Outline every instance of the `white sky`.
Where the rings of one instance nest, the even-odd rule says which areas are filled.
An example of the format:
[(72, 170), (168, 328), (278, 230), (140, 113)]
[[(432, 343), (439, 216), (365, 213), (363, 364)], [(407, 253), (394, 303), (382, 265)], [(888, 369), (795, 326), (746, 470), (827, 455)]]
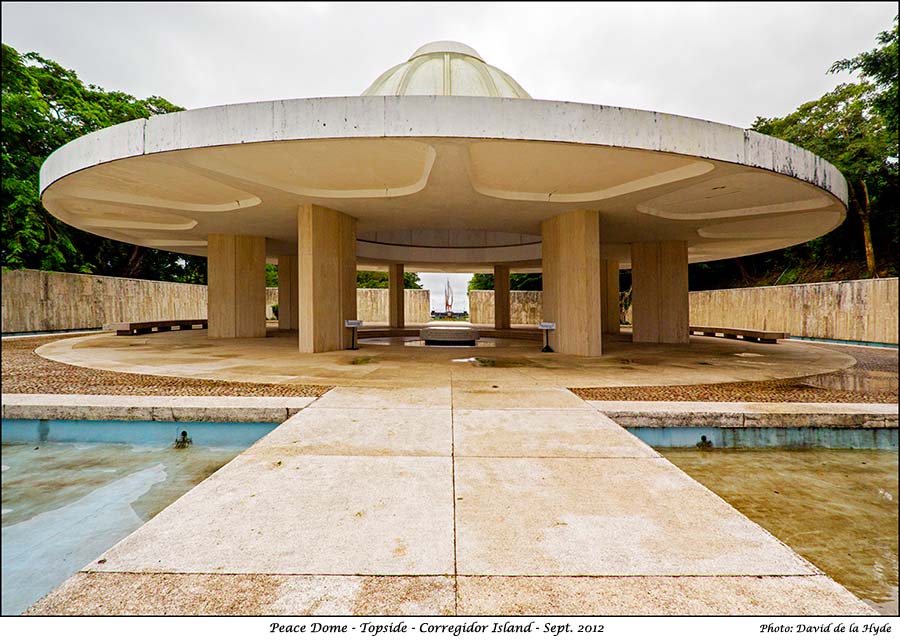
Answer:
[[(660, 111), (748, 127), (757, 116), (782, 116), (851, 78), (847, 74), (827, 75), (831, 62), (874, 48), (876, 34), (891, 27), (897, 3), (483, 3), (456, 4), (432, 3), (30, 3), (2, 3), (2, 41), (21, 52), (35, 51), (77, 72), (82, 81), (144, 97), (157, 94), (185, 108), (274, 99), (358, 95), (384, 70), (407, 59), (422, 44), (436, 40), (459, 40), (475, 48), (487, 62), (511, 74), (534, 98), (594, 103)], [(450, 277), (458, 303), (465, 301), (465, 275), (439, 274), (428, 284), (434, 301), (443, 304), (443, 285)]]

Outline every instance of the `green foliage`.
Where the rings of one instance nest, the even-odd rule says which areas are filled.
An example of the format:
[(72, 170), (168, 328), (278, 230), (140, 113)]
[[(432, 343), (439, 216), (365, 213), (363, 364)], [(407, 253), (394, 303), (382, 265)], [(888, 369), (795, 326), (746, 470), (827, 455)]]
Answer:
[(3, 266), (12, 269), (29, 268), (202, 283), (206, 281), (206, 259), (140, 247), (102, 238), (73, 228), (50, 215), (40, 204), (38, 175), (41, 164), (55, 149), (80, 136), (118, 123), (182, 109), (159, 97), (141, 99), (119, 92), (108, 92), (94, 85), (84, 85), (74, 72), (35, 53), (21, 54), (4, 44), (2, 50), (2, 165), (0, 252)]
[[(538, 291), (542, 290), (542, 273), (510, 274), (510, 289), (517, 291)], [(490, 273), (475, 273), (470, 280), (467, 287), (467, 291), (482, 290), (494, 290), (494, 276)]]
[(831, 72), (844, 71), (859, 71), (862, 79), (873, 84), (876, 88), (871, 97), (871, 105), (885, 120), (889, 130), (893, 131), (896, 139), (898, 128), (898, 75), (900, 71), (898, 67), (898, 19), (895, 15), (893, 29), (881, 32), (877, 38), (878, 43), (882, 46), (860, 54), (852, 58), (840, 60), (834, 63), (830, 69)]
[[(851, 70), (860, 72), (861, 82), (842, 84), (819, 98), (805, 103), (788, 115), (778, 118), (757, 118), (751, 129), (797, 144), (834, 164), (848, 181), (850, 203), (845, 221), (829, 234), (801, 245), (738, 259), (690, 265), (690, 288), (699, 289), (779, 283), (801, 280), (803, 272), (825, 278), (848, 273), (868, 274), (867, 253), (881, 275), (896, 275), (898, 271), (898, 160), (897, 97), (898, 70), (897, 53), (897, 21), (895, 17), (893, 28), (878, 35), (880, 47), (852, 58), (835, 62), (829, 71)], [(867, 224), (870, 230), (869, 241), (865, 232)]]
[(418, 273), (410, 272), (404, 272), (404, 289), (416, 289), (421, 290), (422, 288), (420, 277)]
[(468, 291), (483, 290), (494, 290), (494, 277), (492, 273), (475, 273), (468, 283), (467, 288)]
[(272, 308), (272, 312), (274, 317), (278, 320), (278, 313), (279, 305), (277, 304), (273, 304), (271, 308)]
[(265, 271), (266, 287), (278, 287), (278, 269), (277, 265), (267, 263), (265, 267)]
[[(389, 275), (387, 272), (375, 271), (357, 271), (357, 288), (389, 288)], [(418, 274), (413, 272), (404, 272), (404, 289), (422, 289), (420, 278)]]

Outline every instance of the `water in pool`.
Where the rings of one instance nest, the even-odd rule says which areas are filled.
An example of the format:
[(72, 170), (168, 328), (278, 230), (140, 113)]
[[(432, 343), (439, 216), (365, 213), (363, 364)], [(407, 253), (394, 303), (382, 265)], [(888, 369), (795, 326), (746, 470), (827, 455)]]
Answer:
[(787, 544), (794, 550), (884, 615), (898, 615), (898, 455), (896, 451), (820, 449), (800, 450), (757, 449), (753, 450), (727, 449), (700, 450), (658, 448), (659, 453)]
[[(44, 423), (37, 438), (29, 442), (9, 440), (29, 440), (20, 434), (35, 432), (26, 422), (4, 421), (2, 452), (2, 615), (17, 615), (236, 456), (275, 425), (240, 425), (229, 433), (227, 425), (169, 424), (164, 438), (149, 437), (132, 423), (84, 423), (83, 433), (106, 442), (56, 442), (52, 439), (71, 440), (72, 424)], [(190, 447), (175, 449), (173, 436), (185, 427), (194, 441)], [(216, 429), (226, 434), (217, 440), (204, 436)], [(127, 443), (136, 439), (140, 444)]]

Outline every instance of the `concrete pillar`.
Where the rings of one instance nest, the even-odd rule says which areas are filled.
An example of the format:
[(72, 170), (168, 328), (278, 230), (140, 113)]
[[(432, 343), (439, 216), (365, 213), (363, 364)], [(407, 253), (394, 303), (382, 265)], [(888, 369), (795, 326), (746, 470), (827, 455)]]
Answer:
[(586, 356), (601, 356), (600, 239), (599, 211), (574, 210), (544, 221), (542, 227), (543, 315), (545, 321), (555, 322), (558, 328), (550, 333), (550, 344), (554, 350), (561, 353)]
[(306, 353), (339, 350), (350, 346), (351, 330), (344, 328), (344, 320), (356, 319), (356, 220), (348, 215), (316, 205), (300, 205), (298, 215), (299, 311), (299, 351)]
[(403, 264), (391, 264), (389, 267), (389, 326), (393, 328), (405, 328), (405, 293), (404, 268)]
[(601, 260), (601, 303), (603, 311), (601, 328), (603, 333), (614, 334), (620, 333), (619, 296), (619, 265), (617, 260)]
[(656, 243), (637, 243), (631, 245), (632, 261), (632, 272), (633, 342), (666, 343), (689, 343), (689, 310), (687, 245), (682, 240)]
[(286, 329), (295, 330), (299, 329), (299, 298), (298, 287), (299, 274), (298, 257), (294, 255), (283, 255), (278, 257), (278, 320), (280, 329)]
[(216, 338), (266, 337), (266, 293), (265, 278), (266, 250), (264, 237), (226, 234), (209, 234), (208, 239), (208, 337)]
[(510, 328), (510, 274), (508, 266), (495, 265), (493, 270), (494, 274), (494, 323), (495, 329), (506, 329)]

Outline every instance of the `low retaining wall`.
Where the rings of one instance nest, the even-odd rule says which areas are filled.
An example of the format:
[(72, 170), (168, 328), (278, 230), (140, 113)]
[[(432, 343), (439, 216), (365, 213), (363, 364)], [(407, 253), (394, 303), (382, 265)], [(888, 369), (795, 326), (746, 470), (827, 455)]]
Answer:
[[(510, 291), (510, 323), (514, 325), (519, 324), (535, 325), (542, 321), (542, 291)], [(472, 324), (489, 325), (494, 325), (494, 290), (477, 290), (468, 292), (470, 321)]]
[(834, 282), (690, 292), (690, 321), (693, 326), (718, 326), (789, 332), (792, 336), (896, 344), (898, 343), (898, 278), (885, 278)]
[(110, 323), (205, 318), (207, 313), (207, 288), (203, 285), (197, 285), (112, 277), (31, 270), (16, 270), (2, 272), (2, 333), (10, 333), (100, 328)]

